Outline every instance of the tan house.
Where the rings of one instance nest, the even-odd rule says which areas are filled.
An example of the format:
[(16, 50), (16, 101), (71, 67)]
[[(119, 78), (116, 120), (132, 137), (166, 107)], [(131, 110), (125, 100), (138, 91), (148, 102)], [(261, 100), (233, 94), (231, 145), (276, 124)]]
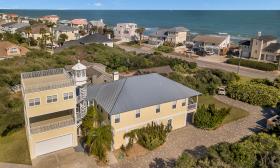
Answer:
[(165, 29), (161, 29), (153, 33), (149, 36), (149, 44), (154, 45), (161, 45), (165, 42), (168, 42), (173, 43), (177, 45), (178, 44), (184, 44), (187, 40), (188, 32), (190, 31), (186, 28), (182, 27), (173, 27), (175, 28)]
[(76, 87), (73, 78), (63, 69), (51, 69), (49, 70), (32, 72), (22, 73), (21, 75), (22, 93), (24, 101), (24, 112), (26, 132), (31, 159), (34, 159), (35, 157), (66, 148), (77, 146), (77, 131), (76, 104)]
[(76, 40), (80, 38), (79, 31), (79, 29), (77, 28), (72, 27), (64, 25), (58, 25), (58, 26), (54, 28), (54, 31), (55, 39), (58, 40), (60, 35), (63, 34), (67, 35), (68, 39), (67, 37), (66, 41)]
[[(251, 54), (250, 58), (252, 59), (255, 59), (259, 61), (264, 60), (265, 62), (266, 58), (266, 56), (267, 54), (271, 55), (269, 53), (263, 53), (264, 49), (274, 43), (277, 43), (277, 38), (273, 36), (267, 35), (261, 35), (261, 33), (259, 32), (257, 37), (252, 39), (251, 42)], [(269, 58), (267, 59), (269, 59), (268, 61), (271, 59)]]
[(12, 43), (7, 41), (0, 41), (0, 60), (2, 59), (11, 58), (17, 56), (22, 56), (26, 55), (26, 54), (29, 50), (26, 48)]
[[(26, 28), (21, 28), (16, 31), (21, 33), (21, 34), (24, 38), (28, 38), (28, 35), (31, 39), (32, 38), (36, 40), (41, 39), (43, 37), (43, 33), (42, 35), (41, 30), (44, 30), (42, 29), (46, 30), (46, 35), (49, 36), (50, 34), (50, 28), (48, 27), (44, 24), (34, 24), (36, 25), (31, 25), (31, 31), (29, 35), (28, 32), (27, 33)], [(49, 43), (49, 40), (48, 41)]]
[(261, 59), (265, 61), (273, 62), (277, 62), (278, 63), (280, 59), (280, 43), (271, 43), (270, 45), (263, 49)]
[(230, 45), (230, 36), (228, 35), (224, 36), (212, 35), (198, 35), (193, 39), (194, 47), (195, 48), (199, 48), (204, 50), (205, 51), (212, 52), (218, 55), (226, 55), (229, 49)]
[(192, 123), (192, 118), (197, 109), (197, 105), (199, 93), (176, 82), (157, 74), (150, 74), (146, 75), (143, 75), (121, 79), (113, 78), (117, 80), (109, 83), (98, 85), (92, 85), (88, 86), (88, 91), (87, 96), (90, 103), (95, 105), (106, 114), (107, 114), (113, 130), (113, 149), (118, 149), (123, 145), (127, 145), (128, 140), (123, 138), (124, 134), (138, 128), (144, 127), (149, 123), (156, 122), (154, 123), (169, 125), (175, 130), (187, 126)]

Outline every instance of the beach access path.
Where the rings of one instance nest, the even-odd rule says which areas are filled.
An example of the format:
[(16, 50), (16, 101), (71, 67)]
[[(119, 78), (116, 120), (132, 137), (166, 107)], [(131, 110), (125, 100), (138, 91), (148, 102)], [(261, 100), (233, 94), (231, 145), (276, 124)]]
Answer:
[[(238, 67), (239, 66), (227, 64), (226, 63), (217, 61), (217, 62), (205, 59), (194, 59), (172, 53), (163, 53), (163, 56), (172, 58), (176, 58), (181, 59), (186, 61), (195, 62), (197, 63), (198, 67), (205, 68), (216, 69), (225, 70), (223, 71), (233, 72), (237, 73)], [(258, 78), (263, 79), (267, 78), (268, 79), (273, 80), (278, 77), (280, 73), (275, 71), (273, 72), (269, 72), (253, 69), (252, 68), (240, 67), (239, 71), (239, 75), (251, 78)], [(142, 53), (151, 54), (155, 51), (151, 48), (147, 47), (143, 47), (137, 48), (124, 45), (117, 45), (121, 48), (129, 52), (136, 52), (137, 54)]]

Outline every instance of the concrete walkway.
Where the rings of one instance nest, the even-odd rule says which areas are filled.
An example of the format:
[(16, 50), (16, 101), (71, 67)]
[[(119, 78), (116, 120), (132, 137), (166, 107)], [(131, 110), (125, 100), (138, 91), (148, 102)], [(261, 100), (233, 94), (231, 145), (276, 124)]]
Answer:
[(144, 156), (139, 157), (121, 161), (119, 163), (110, 167), (119, 168), (158, 168), (173, 167), (176, 159), (185, 151), (194, 152), (192, 153), (198, 154), (201, 152), (205, 152), (206, 147), (222, 142), (235, 142), (246, 136), (250, 135), (259, 130), (264, 126), (265, 122), (265, 118), (271, 116), (272, 111), (263, 109), (259, 107), (246, 104), (226, 97), (220, 96), (216, 96), (217, 99), (223, 102), (250, 112), (250, 115), (247, 117), (231, 123), (225, 125), (214, 131), (209, 131), (198, 129), (192, 126), (189, 126), (172, 132), (168, 137), (167, 141), (164, 145), (153, 151)]
[(16, 164), (10, 163), (0, 163), (0, 168), (31, 168), (31, 165)]

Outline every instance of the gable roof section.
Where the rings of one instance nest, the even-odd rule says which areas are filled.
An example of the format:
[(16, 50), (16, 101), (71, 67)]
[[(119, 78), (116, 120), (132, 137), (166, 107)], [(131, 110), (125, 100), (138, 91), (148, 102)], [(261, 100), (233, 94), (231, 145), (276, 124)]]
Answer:
[(276, 53), (279, 49), (280, 51), (280, 43), (271, 43), (270, 45), (263, 49), (263, 50), (267, 52)]
[(226, 41), (227, 36), (223, 36), (209, 35), (200, 35), (196, 36), (193, 40), (194, 42), (198, 42), (211, 43), (215, 43), (213, 44), (218, 45), (221, 44), (225, 39)]
[(100, 85), (92, 85), (88, 86), (88, 100), (90, 101), (94, 100), (107, 112), (111, 115), (120, 114), (118, 113), (126, 112), (147, 107), (187, 98), (195, 96), (200, 95), (200, 93), (185, 86), (174, 81), (164, 77), (158, 74), (153, 73), (153, 74), (144, 75), (127, 78), (122, 79), (117, 81)]
[(97, 33), (93, 34), (91, 34), (81, 38), (82, 39), (77, 40), (82, 44), (85, 44), (98, 43), (112, 42), (112, 40), (107, 38), (107, 36)]

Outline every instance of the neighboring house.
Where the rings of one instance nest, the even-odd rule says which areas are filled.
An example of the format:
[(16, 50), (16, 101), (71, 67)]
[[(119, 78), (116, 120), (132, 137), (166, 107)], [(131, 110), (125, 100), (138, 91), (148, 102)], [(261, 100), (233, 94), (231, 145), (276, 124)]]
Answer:
[(193, 40), (194, 44), (194, 48), (201, 48), (205, 50), (205, 51), (209, 51), (214, 53), (218, 55), (226, 55), (229, 49), (230, 45), (230, 36), (228, 35), (224, 36), (212, 35), (197, 35)]
[(5, 16), (5, 20), (8, 22), (17, 22), (18, 21), (18, 17), (20, 17), (16, 14), (11, 14), (13, 13), (9, 14), (6, 14)]
[(87, 19), (75, 19), (71, 20), (71, 23), (70, 23), (72, 27), (82, 29), (86, 29), (88, 24), (88, 23)]
[(186, 28), (182, 27), (173, 27), (175, 28), (165, 29), (161, 29), (153, 33), (149, 36), (149, 44), (154, 45), (161, 45), (165, 42), (168, 42), (173, 43), (177, 45), (178, 44), (184, 44), (187, 40), (188, 32), (190, 31)]
[(98, 85), (89, 85), (88, 88), (87, 98), (89, 102), (95, 105), (108, 116), (109, 121), (112, 127), (113, 135), (113, 143), (112, 145), (113, 149), (119, 149), (122, 145), (126, 145), (128, 143), (127, 139), (124, 139), (124, 134), (128, 132), (145, 126), (150, 123), (154, 122), (159, 124), (170, 125), (175, 130), (190, 125), (192, 122), (192, 118), (197, 108), (198, 97), (200, 93), (162, 76), (158, 74), (149, 74), (147, 75), (135, 76), (114, 81), (114, 82)]
[(31, 25), (28, 23), (24, 23), (10, 22), (11, 23), (4, 24), (0, 26), (0, 29), (5, 32), (8, 32), (13, 34), (16, 33), (17, 30), (20, 29), (25, 28)]
[(57, 22), (58, 22), (60, 18), (56, 15), (46, 15), (48, 16), (43, 16), (40, 18), (38, 19), (44, 22), (48, 22), (57, 24)]
[(240, 51), (239, 52), (239, 57), (248, 58), (250, 58), (251, 54), (251, 41), (249, 40), (242, 40), (244, 41), (240, 41), (239, 44)]
[[(45, 29), (47, 33), (46, 34), (46, 35), (50, 35), (50, 28), (49, 28), (44, 24), (34, 24), (36, 25), (31, 25), (31, 34), (30, 32), (29, 37), (36, 39), (34, 40), (39, 40), (37, 39), (42, 38), (41, 29)], [(26, 32), (26, 28), (23, 28), (16, 30), (21, 33), (24, 38), (28, 38), (28, 33)]]
[(279, 62), (280, 58), (280, 43), (272, 43), (270, 44), (266, 47), (263, 49), (261, 59), (265, 61), (274, 62)]
[(76, 109), (76, 87), (73, 78), (63, 69), (53, 69), (49, 70), (23, 73), (21, 75), (22, 93), (25, 107), (24, 109), (26, 133), (29, 147), (30, 157), (33, 159), (39, 156), (59, 150), (71, 147), (77, 146), (77, 129), (76, 122), (77, 124)]
[(14, 57), (17, 56), (22, 56), (26, 55), (26, 54), (29, 50), (26, 48), (12, 43), (7, 41), (0, 41), (0, 60), (1, 60)]
[(94, 20), (90, 21), (91, 26), (103, 29), (105, 26), (105, 22), (104, 24), (103, 19), (99, 19), (101, 20)]
[(136, 33), (137, 28), (137, 24), (133, 23), (120, 23), (115, 27), (114, 28), (114, 35), (115, 39), (120, 41), (125, 42), (135, 41), (139, 39), (139, 35), (140, 34)]
[(65, 40), (67, 41), (76, 40), (80, 38), (79, 31), (79, 29), (77, 28), (72, 27), (64, 25), (58, 25), (58, 26), (54, 28), (54, 31), (55, 39), (58, 40), (60, 35), (62, 34), (66, 34), (68, 37), (69, 38)]
[(251, 43), (251, 59), (255, 59), (259, 61), (264, 60), (265, 60), (265, 55), (263, 54), (263, 50), (271, 44), (276, 43), (277, 43), (277, 37), (272, 36), (268, 35), (261, 35), (261, 32), (259, 32), (257, 37), (256, 38), (252, 38)]

